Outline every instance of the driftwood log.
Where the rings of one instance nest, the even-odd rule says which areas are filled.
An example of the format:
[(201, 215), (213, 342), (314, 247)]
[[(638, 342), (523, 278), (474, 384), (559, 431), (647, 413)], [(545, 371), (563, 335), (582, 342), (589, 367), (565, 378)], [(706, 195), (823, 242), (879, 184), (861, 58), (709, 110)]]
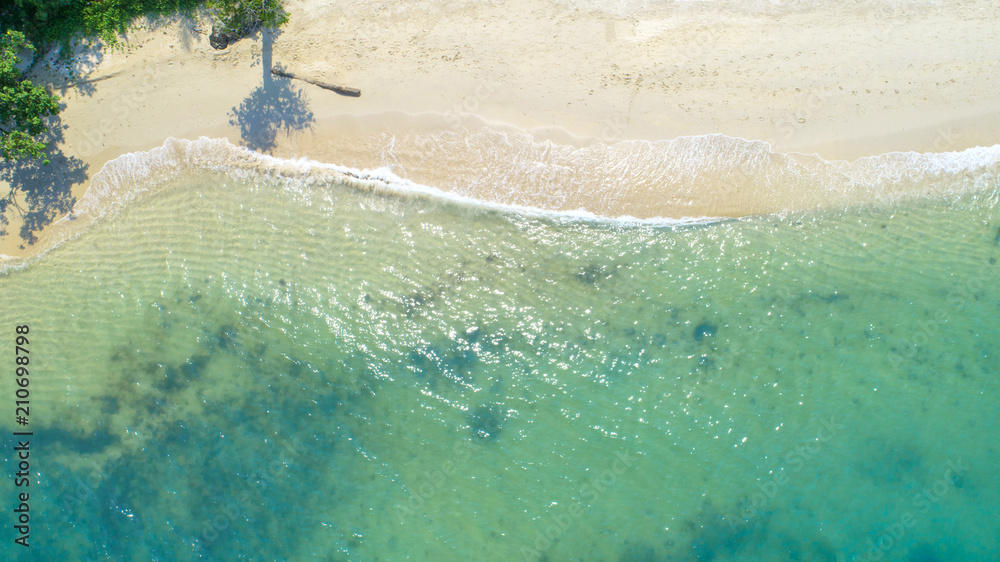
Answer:
[(277, 76), (300, 80), (337, 93), (345, 96), (356, 97), (360, 97), (361, 91), (355, 88), (336, 85), (296, 75), (290, 72), (277, 68), (272, 68), (271, 73)]

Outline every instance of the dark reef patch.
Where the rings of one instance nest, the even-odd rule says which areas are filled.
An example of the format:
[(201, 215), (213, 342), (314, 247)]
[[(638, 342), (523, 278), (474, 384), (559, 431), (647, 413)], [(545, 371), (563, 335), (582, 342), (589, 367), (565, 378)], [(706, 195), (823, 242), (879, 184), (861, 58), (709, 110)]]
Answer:
[(619, 558), (620, 562), (655, 562), (668, 560), (659, 554), (656, 548), (650, 545), (642, 543), (635, 543), (630, 541), (626, 541), (625, 547)]
[(575, 274), (576, 280), (587, 285), (594, 285), (603, 280), (609, 279), (612, 273), (609, 267), (595, 264), (590, 264), (586, 266), (579, 272)]
[(190, 382), (199, 378), (204, 368), (210, 360), (209, 355), (199, 355), (188, 359), (180, 369), (181, 374)]
[(81, 454), (89, 454), (100, 453), (108, 447), (120, 441), (119, 436), (110, 434), (106, 429), (99, 429), (89, 434), (80, 434), (58, 427), (53, 427), (38, 431), (39, 440), (49, 444), (57, 444), (71, 451)]
[(226, 324), (219, 328), (213, 335), (208, 337), (208, 345), (212, 348), (226, 352), (234, 353), (238, 351), (239, 345), (237, 341), (238, 331), (234, 325)]
[(823, 296), (816, 296), (822, 301), (828, 303), (835, 303), (850, 299), (848, 295), (835, 291), (829, 295)]
[(199, 379), (204, 369), (210, 360), (210, 355), (198, 355), (188, 359), (184, 364), (177, 366), (164, 366), (160, 364), (149, 364), (153, 368), (149, 369), (153, 378), (153, 387), (165, 393), (171, 393), (179, 391), (191, 383)]
[(120, 409), (120, 405), (117, 397), (108, 395), (92, 398), (100, 403), (100, 410), (102, 413), (112, 415), (118, 413)]
[(154, 379), (152, 385), (157, 389), (163, 392), (170, 393), (177, 391), (183, 386), (184, 381), (180, 375), (178, 369), (169, 365), (153, 375)]
[(444, 354), (441, 349), (433, 345), (428, 345), (409, 352), (407, 358), (407, 364), (416, 371), (417, 378), (424, 380), (428, 380), (433, 383), (435, 378), (431, 375), (440, 375), (442, 370), (442, 361)]
[(897, 440), (887, 442), (874, 438), (869, 440), (864, 444), (859, 452), (857, 468), (863, 474), (867, 476), (876, 484), (886, 486), (895, 486), (915, 479), (920, 480), (923, 472), (923, 458), (919, 451), (911, 445)]
[(507, 418), (507, 413), (502, 404), (498, 403), (491, 403), (478, 406), (470, 411), (468, 417), (468, 422), (471, 430), (474, 437), (488, 441), (495, 441), (498, 437), (503, 428), (503, 425)]
[(426, 381), (432, 385), (436, 384), (436, 379), (444, 378), (456, 383), (465, 383), (471, 381), (473, 369), (480, 363), (479, 354), (471, 347), (456, 342), (446, 350), (436, 345), (428, 345), (409, 352), (407, 356), (407, 363), (416, 373), (418, 379)]
[(413, 292), (403, 297), (400, 302), (404, 314), (408, 317), (412, 317), (418, 313), (425, 314), (427, 308), (433, 308), (434, 303), (445, 294), (448, 286), (441, 284), (436, 289), (428, 287)]
[(475, 344), (479, 339), (482, 334), (482, 330), (478, 327), (472, 327), (465, 331), (463, 339), (469, 344)]
[(415, 292), (404, 298), (402, 304), (404, 312), (407, 317), (411, 317), (426, 304), (430, 299), (420, 292)]
[(697, 342), (701, 342), (706, 338), (714, 337), (717, 333), (717, 326), (706, 321), (697, 325), (694, 330), (694, 338)]
[(908, 562), (942, 562), (946, 559), (938, 555), (932, 545), (925, 543), (921, 543), (911, 550), (907, 559)]
[(471, 349), (454, 349), (446, 362), (447, 367), (453, 376), (463, 380), (470, 378), (472, 369), (479, 363), (479, 358), (477, 353)]

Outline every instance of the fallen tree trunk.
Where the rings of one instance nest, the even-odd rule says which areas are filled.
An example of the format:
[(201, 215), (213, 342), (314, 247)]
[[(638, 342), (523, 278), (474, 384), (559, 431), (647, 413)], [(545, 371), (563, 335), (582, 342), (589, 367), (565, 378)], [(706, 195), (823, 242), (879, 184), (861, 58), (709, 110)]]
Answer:
[(317, 80), (307, 78), (299, 76), (287, 71), (276, 68), (272, 68), (271, 73), (277, 76), (293, 79), (301, 80), (325, 89), (330, 90), (342, 95), (353, 97), (360, 97), (361, 93), (360, 89), (336, 85)]

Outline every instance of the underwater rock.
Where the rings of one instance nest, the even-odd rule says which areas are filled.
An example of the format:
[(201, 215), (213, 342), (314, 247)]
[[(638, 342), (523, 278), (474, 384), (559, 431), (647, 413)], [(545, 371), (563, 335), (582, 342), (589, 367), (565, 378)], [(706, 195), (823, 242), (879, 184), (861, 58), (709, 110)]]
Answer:
[(230, 324), (222, 325), (214, 335), (209, 338), (209, 344), (223, 351), (234, 352), (238, 346), (236, 340), (238, 333), (236, 327)]
[(489, 441), (495, 441), (502, 429), (507, 416), (506, 412), (502, 405), (497, 403), (481, 405), (469, 413), (468, 421), (474, 437)]
[(695, 341), (701, 342), (707, 337), (714, 337), (717, 332), (717, 326), (708, 322), (702, 322), (695, 327), (694, 334)]

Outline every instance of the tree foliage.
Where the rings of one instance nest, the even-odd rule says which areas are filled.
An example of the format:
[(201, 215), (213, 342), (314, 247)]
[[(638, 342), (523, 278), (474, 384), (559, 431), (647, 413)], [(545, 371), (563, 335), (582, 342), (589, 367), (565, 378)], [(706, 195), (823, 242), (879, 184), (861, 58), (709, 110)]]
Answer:
[(0, 155), (5, 161), (29, 157), (39, 158), (46, 147), (46, 143), (38, 140), (39, 135), (47, 131), (46, 118), (57, 114), (60, 109), (57, 97), (49, 94), (41, 87), (35, 85), (23, 77), (18, 67), (21, 61), (19, 53), (35, 49), (20, 32), (9, 30), (0, 37)]
[(74, 39), (96, 37), (109, 44), (115, 44), (137, 18), (144, 16), (156, 17), (180, 13), (192, 14), (195, 10), (204, 7), (212, 11), (223, 30), (235, 37), (245, 36), (260, 28), (278, 28), (289, 19), (281, 0), (0, 0), (0, 24), (3, 28), (21, 31), (36, 45), (48, 43), (67, 43)]
[(136, 18), (143, 16), (159, 16), (177, 13), (190, 13), (207, 0), (8, 0), (0, 3), (0, 23), (4, 28), (22, 31), (34, 44), (51, 43), (66, 43), (79, 37), (97, 37), (109, 44), (116, 44), (119, 36), (125, 33)]
[(242, 37), (260, 28), (276, 29), (288, 21), (288, 14), (284, 9), (282, 0), (208, 0), (207, 4), (221, 25), (222, 30), (231, 36)]

